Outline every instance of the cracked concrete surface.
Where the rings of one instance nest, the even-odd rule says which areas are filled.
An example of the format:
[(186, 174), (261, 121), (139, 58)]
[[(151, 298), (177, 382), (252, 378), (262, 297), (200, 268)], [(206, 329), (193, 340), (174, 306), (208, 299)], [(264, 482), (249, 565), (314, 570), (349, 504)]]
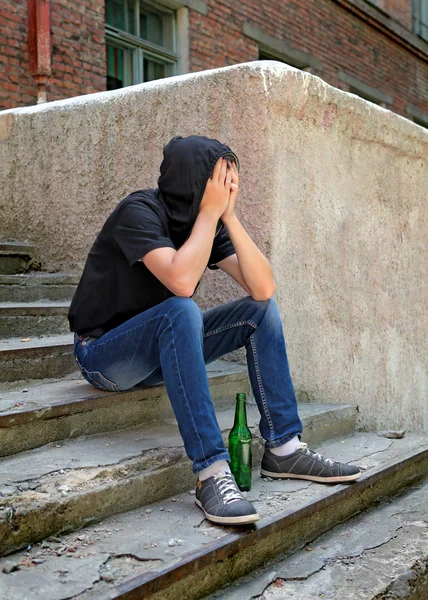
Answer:
[(74, 597), (89, 588), (100, 579), (100, 570), (107, 557), (103, 555), (87, 556), (77, 561), (67, 561), (67, 564), (53, 565), (46, 573), (46, 569), (40, 568), (46, 565), (48, 568), (49, 563), (37, 564), (24, 560), (19, 572), (20, 580), (20, 588), (16, 588), (10, 581), (14, 576), (14, 572), (0, 579), (0, 597), (9, 600), (31, 600), (36, 597), (45, 600), (57, 600)]
[[(205, 545), (230, 531), (215, 527), (205, 523), (201, 524), (201, 511), (194, 506), (194, 496), (187, 493), (153, 505), (148, 509), (142, 509), (110, 518), (97, 526), (92, 526), (76, 533), (50, 538), (41, 544), (36, 544), (27, 552), (21, 552), (0, 560), (0, 569), (24, 562), (19, 570), (8, 574), (0, 573), (0, 590), (8, 588), (8, 600), (24, 600), (22, 595), (33, 573), (37, 571), (38, 575), (45, 580), (50, 580), (51, 573), (60, 568), (70, 571), (70, 584), (73, 584), (73, 573), (76, 568), (86, 569), (85, 560), (93, 554), (98, 557), (97, 568), (98, 576), (91, 570), (80, 586), (73, 589), (73, 597), (78, 596), (96, 581), (108, 587), (112, 579), (116, 583), (126, 578), (161, 566), (165, 563), (176, 562), (185, 553)], [(69, 597), (64, 591), (62, 581), (53, 579), (49, 600), (62, 600)], [(29, 599), (34, 600), (45, 600), (45, 596), (35, 586)], [(169, 542), (172, 538), (184, 540), (182, 545), (170, 547)], [(43, 563), (35, 564), (31, 562), (34, 558), (43, 560)], [(110, 577), (101, 578), (106, 572)], [(69, 565), (73, 565), (73, 570), (69, 569)], [(23, 572), (27, 575), (21, 578)]]
[[(158, 422), (175, 417), (164, 385), (136, 387), (124, 392), (110, 393), (98, 390), (86, 382), (78, 372), (58, 380), (51, 380), (20, 382), (13, 382), (14, 390), (7, 383), (0, 392), (0, 425), (2, 432), (0, 439), (0, 456), (8, 456), (30, 450), (58, 440), (72, 439), (86, 435), (123, 430), (143, 423)], [(249, 392), (248, 370), (240, 365), (232, 364), (228, 361), (220, 360), (210, 364), (207, 368), (212, 399), (217, 410), (229, 408), (231, 399), (238, 392)], [(345, 426), (350, 430), (355, 426), (355, 406), (347, 417), (346, 425), (343, 411), (345, 407), (341, 407), (342, 434)]]
[(325, 566), (337, 560), (349, 560), (362, 554), (366, 550), (379, 547), (396, 537), (398, 531), (402, 526), (400, 515), (396, 514), (393, 518), (388, 514), (384, 520), (379, 520), (379, 514), (375, 511), (353, 521), (350, 527), (338, 527), (336, 531), (330, 532), (316, 540), (316, 546), (309, 545), (310, 551), (299, 552), (282, 567), (277, 569), (277, 576), (285, 581), (292, 580), (305, 580)]
[[(163, 482), (168, 479), (168, 493), (179, 493), (193, 486), (194, 479), (175, 420), (168, 419), (162, 422), (146, 424), (108, 433), (90, 435), (53, 442), (0, 460), (0, 553), (7, 554), (25, 546), (28, 539), (39, 540), (50, 534), (77, 528), (118, 512), (118, 506), (127, 511), (160, 500), (165, 494)], [(355, 420), (355, 407), (305, 404), (299, 409), (302, 421), (309, 431), (307, 440), (323, 438), (342, 430), (348, 432)], [(253, 432), (254, 466), (260, 461), (263, 445), (258, 430), (259, 413), (255, 405), (250, 403), (248, 407), (248, 419)], [(233, 421), (234, 409), (217, 411), (219, 423), (225, 438)], [(271, 512), (275, 512), (278, 505), (266, 498)], [(302, 489), (300, 482), (295, 489)], [(332, 419), (335, 423), (331, 429)]]
[(101, 434), (50, 443), (48, 445), (15, 455), (0, 461), (0, 486), (7, 481), (18, 483), (23, 481), (37, 479), (64, 469), (79, 469), (112, 465), (125, 462), (130, 459), (141, 455), (145, 451), (157, 448), (180, 447), (182, 443), (177, 427), (168, 423), (162, 423), (137, 427), (124, 431)]
[[(141, 503), (150, 503), (150, 485), (147, 477), (157, 478), (156, 472), (163, 468), (179, 469), (183, 474), (189, 472), (189, 479), (193, 481), (176, 426), (169, 423), (147, 429), (139, 428), (125, 431), (51, 444), (41, 449), (30, 451), (0, 462), (0, 466), (7, 465), (7, 469), (0, 471), (2, 485), (0, 492), (3, 496), (0, 506), (0, 526), (9, 528), (20, 520), (20, 515), (25, 514), (25, 527), (31, 526), (31, 520), (39, 520), (38, 514), (44, 514), (43, 518), (47, 519), (46, 509), (56, 519), (52, 511), (59, 511), (60, 516), (69, 505), (76, 507), (76, 502), (82, 504), (82, 509), (73, 508), (74, 514), (59, 521), (57, 527), (66, 528), (68, 523), (74, 527), (84, 525), (85, 519), (93, 521), (103, 502), (104, 517), (115, 512), (114, 506), (108, 509), (106, 499), (112, 489), (117, 488), (117, 500), (127, 504), (129, 510), (136, 507), (135, 496), (141, 496)], [(333, 441), (319, 448), (325, 455), (347, 463), (351, 459), (364, 467), (369, 459), (371, 468), (379, 466), (385, 459), (385, 449), (390, 459), (406, 451), (423, 445), (424, 439), (420, 435), (409, 436), (404, 440), (387, 440), (372, 434), (360, 434), (346, 440)], [(249, 501), (264, 502), (265, 516), (270, 516), (294, 504), (297, 491), (302, 502), (310, 498), (322, 498), (326, 489), (305, 481), (266, 481), (255, 477), (254, 485), (248, 495)], [(220, 425), (225, 432), (230, 422), (229, 411), (219, 415)], [(97, 493), (98, 501), (87, 502), (84, 495)], [(249, 418), (255, 417), (255, 407), (249, 410)], [(46, 530), (46, 535), (53, 530)], [(142, 497), (143, 487), (146, 491)]]
[[(158, 423), (152, 423), (114, 432), (86, 436), (53, 442), (41, 447), (14, 455), (0, 460), (0, 487), (6, 485), (16, 493), (19, 499), (19, 484), (31, 482), (43, 488), (50, 478), (50, 488), (65, 484), (73, 488), (77, 482), (82, 484), (86, 481), (90, 481), (102, 471), (97, 467), (126, 468), (128, 463), (150, 450), (182, 448), (182, 440), (175, 421), (171, 419)], [(312, 420), (329, 413), (329, 409), (336, 410), (336, 407), (308, 404), (300, 407), (300, 412), (303, 422), (309, 425)], [(227, 432), (233, 422), (234, 408), (218, 412), (218, 421), (223, 432)], [(255, 443), (258, 439), (257, 424), (260, 416), (255, 405), (249, 405), (247, 409), (248, 419), (255, 436)], [(384, 441), (379, 437), (379, 447)]]
[[(329, 451), (335, 453), (340, 453), (344, 462), (351, 463), (357, 459), (360, 461), (378, 453), (384, 452), (391, 447), (391, 440), (377, 436), (367, 436), (363, 442), (364, 456), (357, 456), (355, 447), (347, 444), (340, 446), (341, 442), (339, 441), (333, 442), (327, 442)], [(325, 451), (323, 443), (320, 446), (320, 452), (322, 453)]]
[(218, 592), (208, 598), (226, 600), (250, 600), (254, 598), (262, 600), (312, 600), (320, 598), (324, 600), (371, 600), (375, 598), (407, 598), (412, 590), (412, 582), (417, 578), (412, 565), (428, 555), (428, 480), (390, 501), (340, 525), (313, 541), (300, 551), (285, 560), (272, 562), (263, 569), (229, 587)]
[[(26, 591), (31, 581), (32, 593), (27, 600), (64, 600), (72, 596), (64, 591), (73, 589), (73, 596), (82, 600), (98, 600), (102, 592), (108, 592), (113, 584), (121, 583), (129, 578), (175, 565), (190, 553), (207, 548), (228, 534), (241, 530), (234, 528), (217, 526), (203, 519), (203, 513), (194, 505), (194, 492), (187, 492), (156, 503), (105, 519), (100, 523), (35, 544), (26, 551), (17, 552), (0, 560), (0, 590), (8, 588), (8, 600), (24, 600)], [(344, 560), (354, 560), (360, 553), (367, 554), (369, 548), (382, 544), (412, 527), (420, 533), (422, 520), (420, 512), (425, 496), (420, 493), (403, 518), (403, 509), (395, 502), (387, 506), (388, 521), (380, 525), (374, 512), (365, 525), (357, 526), (353, 537), (349, 539), (347, 525), (337, 540), (314, 544), (312, 552), (302, 551), (297, 559), (287, 567), (283, 564), (269, 567), (269, 582), (263, 573), (263, 584), (252, 581), (258, 594), (281, 572), (284, 577), (305, 577), (320, 568), (322, 572), (341, 557), (340, 564), (345, 569)], [(263, 481), (255, 471), (252, 490), (247, 496), (253, 500), (263, 520), (284, 511), (295, 511), (312, 501), (331, 495), (345, 486), (325, 486), (302, 481)], [(343, 441), (348, 447), (349, 456), (361, 458), (384, 447), (385, 440), (373, 434), (358, 434)], [(387, 440), (393, 446), (386, 451), (377, 452), (378, 460), (387, 464), (392, 454), (399, 452), (393, 447), (404, 440)], [(327, 454), (338, 459), (344, 445), (340, 441), (323, 445)], [(75, 569), (74, 564), (81, 565), (82, 574), (77, 587), (73, 588)], [(416, 446), (421, 440), (408, 438), (408, 445)], [(52, 574), (62, 569), (70, 572), (52, 578)], [(170, 546), (171, 539), (181, 539), (183, 544)], [(42, 592), (48, 585), (50, 596)], [(62, 581), (70, 582), (70, 587), (66, 587)]]

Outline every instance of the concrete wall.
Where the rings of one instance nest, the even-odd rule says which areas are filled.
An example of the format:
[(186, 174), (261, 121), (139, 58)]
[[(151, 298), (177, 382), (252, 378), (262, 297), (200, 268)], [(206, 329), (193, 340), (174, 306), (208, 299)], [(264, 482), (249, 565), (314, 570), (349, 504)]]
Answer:
[[(404, 427), (415, 430), (428, 429), (427, 317), (428, 223), (428, 132), (399, 116), (332, 87), (316, 77), (275, 62), (255, 62), (153, 82), (135, 87), (0, 113), (0, 157), (1, 219), (0, 237), (37, 243), (44, 268), (51, 270), (81, 268), (88, 249), (108, 213), (123, 196), (139, 187), (155, 187), (164, 144), (174, 135), (204, 134), (224, 141), (238, 154), (241, 164), (239, 211), (246, 228), (273, 263), (278, 286), (276, 296), (284, 321), (292, 374), (301, 400), (359, 404), (360, 426), (370, 429)], [(227, 301), (239, 293), (224, 275), (210, 273), (202, 306)]]

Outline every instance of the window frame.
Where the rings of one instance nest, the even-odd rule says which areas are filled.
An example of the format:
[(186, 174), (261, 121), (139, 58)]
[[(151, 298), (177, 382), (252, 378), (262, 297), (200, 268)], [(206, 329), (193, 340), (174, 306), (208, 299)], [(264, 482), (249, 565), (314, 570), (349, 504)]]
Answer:
[(424, 0), (412, 0), (412, 16), (413, 32), (426, 42), (428, 42), (428, 5), (425, 4), (427, 15), (425, 15), (426, 21), (423, 18), (422, 11), (424, 4), (423, 5)]
[[(152, 0), (122, 0), (126, 18), (128, 14), (127, 7), (130, 2), (134, 3), (135, 19), (135, 29), (138, 35), (140, 26), (140, 6), (153, 8), (155, 12), (160, 13), (168, 20), (168, 26), (169, 44), (173, 51), (165, 46), (161, 46), (111, 25), (105, 22), (105, 33), (106, 53), (109, 46), (133, 51), (132, 82), (129, 70), (124, 69), (123, 87), (145, 83), (144, 76), (144, 58), (163, 64), (165, 69), (165, 77), (175, 76), (178, 72), (177, 27), (176, 11)], [(106, 75), (108, 77), (108, 68)]]

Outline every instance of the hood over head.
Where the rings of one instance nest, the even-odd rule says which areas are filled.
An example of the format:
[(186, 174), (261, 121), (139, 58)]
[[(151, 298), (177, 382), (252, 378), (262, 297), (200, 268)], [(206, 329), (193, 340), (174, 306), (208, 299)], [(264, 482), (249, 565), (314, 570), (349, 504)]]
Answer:
[(160, 176), (158, 180), (158, 197), (167, 212), (170, 235), (177, 247), (182, 245), (190, 233), (196, 219), (207, 182), (216, 163), (222, 155), (232, 154), (239, 172), (239, 159), (229, 146), (214, 139), (203, 136), (192, 135), (187, 137), (175, 136), (164, 146), (163, 153), (164, 157), (160, 167)]

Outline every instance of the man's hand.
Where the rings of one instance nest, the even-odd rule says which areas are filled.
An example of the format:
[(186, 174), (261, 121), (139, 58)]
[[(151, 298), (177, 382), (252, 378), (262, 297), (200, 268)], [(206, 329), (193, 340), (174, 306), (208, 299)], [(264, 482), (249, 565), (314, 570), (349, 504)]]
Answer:
[(143, 262), (152, 273), (169, 289), (177, 296), (190, 297), (194, 292), (195, 288), (207, 265), (211, 251), (218, 221), (226, 209), (230, 200), (230, 189), (232, 176), (230, 171), (227, 167), (227, 162), (221, 157), (217, 162), (209, 179), (201, 203), (199, 213), (193, 226), (190, 236), (178, 251), (169, 247), (155, 249), (147, 253), (143, 258)]
[(273, 296), (276, 286), (271, 267), (268, 261), (254, 243), (238, 219), (235, 213), (236, 202), (239, 188), (239, 177), (236, 165), (232, 164), (230, 170), (232, 174), (231, 191), (228, 205), (221, 218), (227, 229), (236, 252), (237, 253), (219, 262), (217, 266), (233, 277), (255, 300), (266, 300)]
[(236, 204), (239, 188), (239, 177), (238, 170), (236, 164), (233, 162), (229, 163), (229, 167), (228, 172), (231, 173), (231, 178), (230, 191), (229, 202), (225, 211), (221, 216), (222, 221), (226, 225), (235, 215), (235, 210)]
[(227, 162), (222, 156), (217, 162), (214, 168), (211, 176), (208, 180), (202, 199), (200, 206), (200, 213), (204, 213), (211, 216), (216, 220), (220, 218), (227, 208), (230, 201), (232, 175), (230, 169), (227, 169)]

